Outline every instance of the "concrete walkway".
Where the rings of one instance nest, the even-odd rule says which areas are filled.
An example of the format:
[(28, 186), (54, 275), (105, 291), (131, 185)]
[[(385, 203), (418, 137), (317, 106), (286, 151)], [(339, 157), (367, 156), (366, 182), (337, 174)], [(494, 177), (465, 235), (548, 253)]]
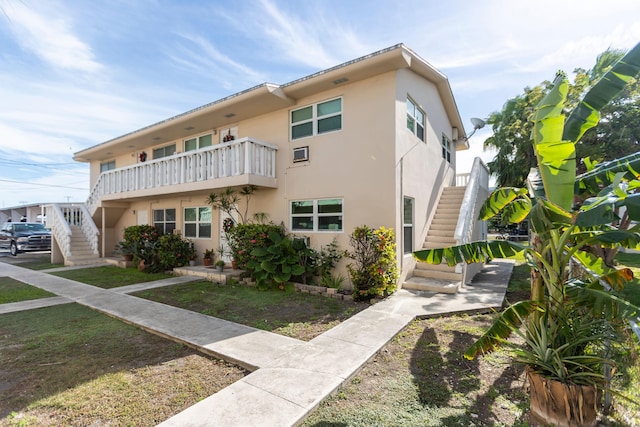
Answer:
[[(472, 285), (465, 286), (458, 294), (438, 294), (426, 292), (411, 292), (403, 290), (359, 313), (309, 342), (305, 342), (174, 307), (134, 297), (126, 294), (149, 287), (164, 286), (194, 279), (185, 276), (110, 290), (106, 290), (44, 273), (0, 263), (0, 276), (8, 276), (58, 295), (55, 299), (48, 299), (55, 303), (76, 302), (140, 327), (154, 333), (197, 348), (203, 352), (238, 364), (253, 372), (237, 382), (165, 421), (159, 426), (294, 426), (303, 419), (328, 396), (357, 372), (400, 331), (415, 318), (455, 312), (484, 310), (501, 307), (514, 263), (508, 260), (495, 260), (477, 276)], [(8, 305), (24, 304), (25, 309), (35, 301)]]

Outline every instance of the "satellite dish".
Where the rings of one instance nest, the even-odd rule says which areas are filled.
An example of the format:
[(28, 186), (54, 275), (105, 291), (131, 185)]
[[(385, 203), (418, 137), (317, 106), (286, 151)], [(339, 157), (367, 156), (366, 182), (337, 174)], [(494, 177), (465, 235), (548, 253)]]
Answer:
[(466, 136), (465, 140), (467, 140), (478, 130), (482, 128), (486, 125), (485, 121), (479, 118), (472, 117), (470, 120), (473, 125), (474, 129), (473, 130), (470, 134)]
[(485, 121), (479, 118), (472, 117), (470, 120), (474, 127), (474, 130), (482, 129), (485, 125), (486, 124)]

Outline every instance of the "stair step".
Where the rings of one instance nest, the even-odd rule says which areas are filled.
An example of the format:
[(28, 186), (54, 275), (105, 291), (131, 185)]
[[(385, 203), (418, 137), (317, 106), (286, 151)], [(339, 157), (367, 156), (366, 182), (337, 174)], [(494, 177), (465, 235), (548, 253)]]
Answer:
[(429, 230), (427, 238), (432, 237), (438, 236), (439, 237), (448, 237), (453, 238), (454, 233), (455, 229), (453, 228), (431, 227)]
[(461, 273), (441, 271), (414, 270), (413, 277), (417, 277), (429, 279), (443, 280), (452, 281), (462, 281), (462, 275)]
[(437, 264), (432, 264), (425, 262), (417, 262), (415, 266), (415, 271), (435, 271), (450, 272), (455, 273), (456, 266), (450, 266), (445, 263)]
[(428, 235), (425, 241), (425, 243), (429, 242), (430, 243), (440, 243), (445, 244), (441, 247), (451, 246), (456, 244), (456, 240), (451, 236), (438, 236)]
[(442, 293), (458, 293), (460, 286), (460, 281), (453, 281), (432, 279), (428, 279), (414, 276), (406, 280), (403, 285), (403, 289), (408, 289), (422, 291), (426, 291)]
[(451, 243), (445, 242), (439, 242), (425, 241), (423, 244), (422, 249), (436, 249), (448, 247), (453, 246), (457, 245), (456, 244), (455, 242)]

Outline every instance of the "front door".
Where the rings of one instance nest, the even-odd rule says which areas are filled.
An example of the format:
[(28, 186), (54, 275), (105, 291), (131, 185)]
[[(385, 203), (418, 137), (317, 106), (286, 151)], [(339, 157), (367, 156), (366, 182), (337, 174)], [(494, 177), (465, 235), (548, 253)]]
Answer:
[(221, 211), (219, 216), (220, 220), (219, 224), (220, 246), (225, 249), (224, 257), (223, 255), (222, 260), (229, 264), (232, 260), (232, 256), (230, 250), (223, 227), (224, 221), (227, 218), (232, 218), (236, 224), (237, 223), (238, 217), (237, 212), (234, 211), (232, 216), (230, 216), (225, 212)]

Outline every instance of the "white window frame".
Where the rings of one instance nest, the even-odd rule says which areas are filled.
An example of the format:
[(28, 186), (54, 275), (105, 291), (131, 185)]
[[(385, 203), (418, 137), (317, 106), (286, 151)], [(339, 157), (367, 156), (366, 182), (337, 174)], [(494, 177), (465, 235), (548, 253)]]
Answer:
[[(291, 141), (311, 137), (328, 133), (341, 131), (343, 127), (343, 97), (338, 97), (326, 100), (294, 109), (289, 111), (289, 133)], [(340, 127), (336, 129), (333, 129), (319, 133), (318, 126), (319, 121), (330, 118), (336, 117), (340, 115)], [(336, 100), (340, 100), (340, 111), (320, 116), (318, 116), (318, 106)], [(299, 126), (308, 123), (312, 123), (312, 129), (311, 134), (302, 136), (294, 137), (293, 132), (295, 126)], [(310, 107), (312, 112), (311, 118), (295, 122), (293, 122), (292, 117), (295, 112), (305, 109)]]
[[(176, 144), (171, 144), (161, 147), (155, 148), (152, 150), (153, 158), (153, 160), (171, 156), (176, 153)], [(173, 152), (168, 154), (167, 153), (167, 149), (171, 149), (169, 148), (173, 148)], [(162, 149), (162, 155), (158, 156), (157, 155)]]
[[(410, 96), (407, 96), (406, 106), (407, 110), (407, 129), (415, 135), (419, 139), (424, 142), (426, 142), (425, 124), (426, 120), (426, 114), (424, 110), (420, 107), (418, 103), (413, 100)], [(417, 112), (421, 113), (422, 117), (421, 121), (416, 113)], [(422, 135), (419, 134), (421, 130)], [(410, 126), (410, 122), (413, 124)]]
[[(177, 228), (177, 210), (174, 208), (166, 208), (162, 209), (152, 209), (152, 223), (160, 232), (160, 234), (169, 234), (174, 232)], [(167, 220), (167, 211), (172, 210), (174, 211), (174, 220), (170, 221)], [(156, 220), (156, 212), (161, 211), (163, 212), (163, 218), (160, 222)], [(173, 229), (169, 232), (167, 232), (167, 224), (172, 224), (174, 225)], [(162, 228), (160, 229), (157, 224), (161, 224)]]
[[(414, 239), (415, 205), (415, 199), (411, 197), (405, 196), (403, 198), (402, 212), (403, 228), (403, 254), (406, 255), (413, 253)], [(406, 202), (410, 200), (411, 218), (411, 222), (409, 223), (405, 222), (407, 218), (406, 217)], [(411, 241), (407, 242), (407, 233), (408, 229), (410, 232), (410, 240)], [(407, 246), (408, 244), (411, 250), (407, 250)]]
[(444, 134), (443, 133), (441, 141), (442, 151), (442, 157), (449, 163), (451, 163), (451, 142), (448, 137)]
[(104, 162), (100, 164), (100, 171), (101, 173), (116, 169), (116, 164), (115, 160), (111, 160), (111, 161)]
[[(211, 133), (208, 133), (196, 136), (183, 140), (183, 152), (200, 150), (200, 149), (209, 147), (213, 145), (213, 134)], [(203, 147), (200, 140), (204, 138), (208, 136), (210, 137), (210, 144)], [(196, 144), (196, 147), (192, 149), (187, 150), (187, 143), (193, 141), (195, 140)]]
[[(295, 233), (308, 233), (312, 232), (323, 233), (344, 233), (344, 198), (340, 197), (331, 197), (333, 198), (314, 199), (292, 200), (290, 202), (290, 230)], [(319, 202), (326, 200), (340, 200), (341, 212), (319, 213)], [(341, 221), (340, 228), (336, 229), (319, 229), (319, 219), (323, 217), (332, 217), (335, 216), (339, 216)], [(293, 214), (293, 204), (297, 202), (312, 202), (312, 206), (313, 208), (311, 213), (305, 213)], [(298, 229), (294, 228), (294, 218), (303, 218), (305, 217), (311, 217), (313, 224), (313, 229)]]
[[(185, 238), (198, 239), (211, 239), (213, 235), (212, 208), (207, 206), (198, 206), (194, 207), (187, 207), (183, 208), (183, 234)], [(195, 210), (196, 216), (196, 221), (187, 221), (187, 210), (190, 209)], [(200, 231), (201, 225), (209, 225), (209, 236), (201, 236)], [(191, 224), (195, 225), (195, 229), (196, 231), (195, 235), (189, 235), (187, 231), (187, 224)], [(209, 220), (201, 221), (201, 210), (208, 210), (209, 214)]]

